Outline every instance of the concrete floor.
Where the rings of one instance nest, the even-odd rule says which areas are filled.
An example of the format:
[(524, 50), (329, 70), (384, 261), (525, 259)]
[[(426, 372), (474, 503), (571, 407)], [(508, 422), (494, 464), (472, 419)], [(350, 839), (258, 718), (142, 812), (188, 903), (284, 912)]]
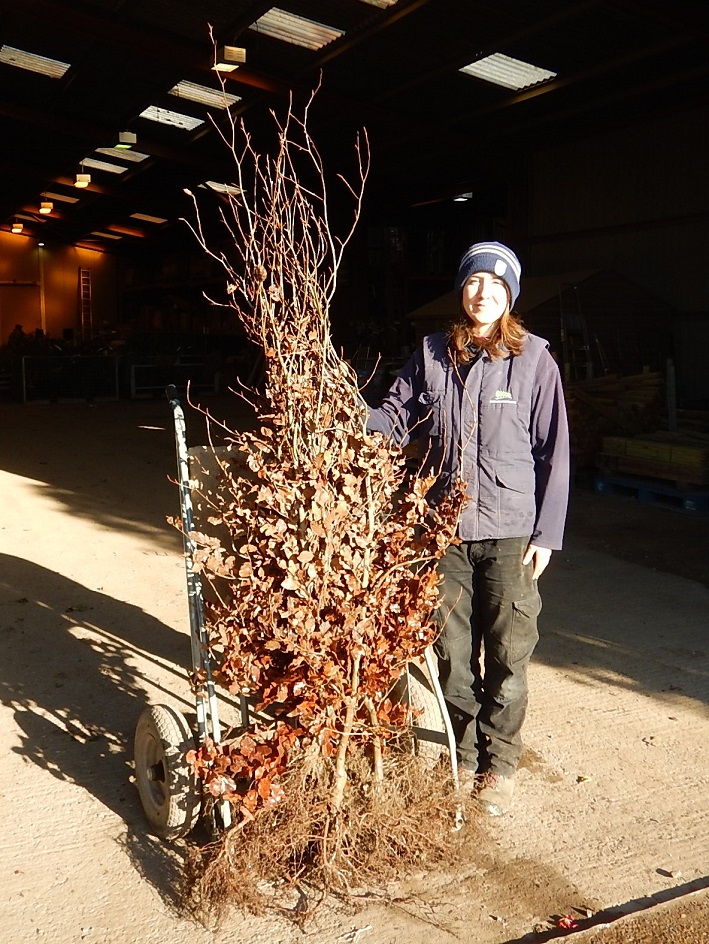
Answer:
[[(2, 518), (0, 522), (0, 627), (3, 643), (0, 677), (0, 794), (3, 799), (0, 869), (4, 890), (3, 941), (12, 944), (33, 940), (117, 944), (171, 940), (173, 944), (232, 941), (236, 932), (242, 944), (298, 941), (301, 933), (284, 920), (235, 915), (215, 931), (191, 924), (175, 907), (181, 860), (179, 847), (167, 847), (147, 836), (130, 776), (131, 738), (138, 715), (147, 702), (165, 702), (189, 710), (187, 612), (180, 542), (164, 518), (177, 512), (171, 416), (162, 400), (100, 404), (0, 405)], [(531, 672), (532, 695), (513, 814), (485, 826), (475, 864), (463, 874), (430, 876), (406, 883), (396, 910), (372, 902), (353, 912), (321, 910), (307, 932), (313, 944), (350, 939), (359, 928), (361, 944), (396, 944), (425, 936), (429, 944), (460, 941), (488, 944), (526, 940), (575, 908), (593, 912), (706, 886), (709, 836), (705, 825), (709, 806), (709, 520), (578, 489), (573, 496), (567, 547), (556, 555), (543, 581), (542, 635)], [(190, 419), (190, 442), (205, 441), (195, 417)], [(232, 402), (213, 400), (218, 416), (235, 412)]]

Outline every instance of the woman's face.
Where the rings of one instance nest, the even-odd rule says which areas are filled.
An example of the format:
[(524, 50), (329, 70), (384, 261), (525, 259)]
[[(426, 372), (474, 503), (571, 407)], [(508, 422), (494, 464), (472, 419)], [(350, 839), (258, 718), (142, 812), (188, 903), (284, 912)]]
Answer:
[(474, 274), (468, 279), (463, 288), (462, 303), (465, 312), (479, 330), (480, 335), (486, 335), (507, 310), (509, 301), (507, 288), (505, 282), (490, 272), (479, 272)]

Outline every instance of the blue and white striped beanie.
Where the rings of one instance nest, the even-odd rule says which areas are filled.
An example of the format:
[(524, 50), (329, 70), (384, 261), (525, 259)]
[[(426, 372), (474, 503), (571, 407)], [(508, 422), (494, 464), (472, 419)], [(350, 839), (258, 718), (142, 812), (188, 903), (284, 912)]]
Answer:
[(489, 241), (477, 243), (468, 248), (461, 258), (457, 275), (455, 281), (455, 290), (460, 293), (470, 276), (478, 272), (491, 272), (506, 283), (510, 297), (510, 309), (514, 304), (520, 292), (521, 265), (517, 257), (511, 249), (498, 242)]

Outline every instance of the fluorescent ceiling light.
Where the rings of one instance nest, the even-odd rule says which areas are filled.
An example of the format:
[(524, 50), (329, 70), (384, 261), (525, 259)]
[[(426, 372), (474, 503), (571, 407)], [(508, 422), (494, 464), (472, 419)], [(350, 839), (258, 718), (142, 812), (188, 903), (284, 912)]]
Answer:
[(521, 90), (550, 80), (556, 77), (556, 73), (499, 53), (495, 53), (463, 67), (460, 71), (492, 83), (514, 90)]
[(141, 213), (134, 213), (130, 215), (132, 218), (140, 220), (157, 224), (162, 224), (167, 222), (167, 219)]
[(361, 1), (382, 9), (384, 9), (394, 5), (399, 0), (363, 0)]
[(344, 35), (344, 31), (323, 24), (279, 9), (274, 7), (252, 24), (250, 28), (258, 32), (286, 42), (313, 50), (319, 49), (336, 39)]
[(50, 199), (68, 203), (74, 203), (79, 202), (79, 198), (62, 194), (46, 191), (45, 196)]
[(100, 147), (95, 149), (97, 153), (118, 159), (131, 162), (141, 162), (149, 157), (147, 154), (132, 150), (124, 150), (113, 147)]
[(473, 199), (473, 192), (466, 192), (455, 195), (453, 198), (453, 202), (466, 202)]
[(61, 78), (70, 67), (70, 63), (67, 63), (31, 53), (4, 44), (0, 49), (0, 62), (45, 75), (52, 78)]
[(135, 132), (125, 130), (119, 132), (118, 140), (114, 147), (121, 150), (130, 150), (137, 142), (137, 136)]
[(181, 80), (168, 93), (177, 97), (193, 101), (206, 106), (225, 109), (241, 100), (239, 96), (227, 93), (219, 89), (214, 89), (185, 80)]
[(123, 174), (127, 169), (126, 167), (99, 160), (92, 158), (84, 158), (81, 163), (85, 166), (115, 174)]
[(241, 64), (245, 63), (246, 59), (246, 48), (226, 45), (218, 49), (215, 59), (215, 63), (212, 67), (212, 71), (230, 73), (238, 69)]
[(149, 107), (140, 113), (140, 117), (162, 124), (173, 126), (181, 129), (190, 131), (195, 129), (204, 123), (202, 119), (196, 118), (153, 105)]
[(92, 231), (90, 235), (97, 236), (103, 238), (115, 240), (123, 238), (121, 236), (116, 234), (99, 231)]

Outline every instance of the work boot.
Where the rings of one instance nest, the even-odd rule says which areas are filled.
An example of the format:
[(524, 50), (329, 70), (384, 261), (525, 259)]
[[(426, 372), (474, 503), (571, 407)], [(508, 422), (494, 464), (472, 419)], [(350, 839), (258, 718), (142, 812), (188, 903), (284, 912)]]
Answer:
[(484, 813), (491, 816), (502, 816), (510, 809), (514, 788), (514, 779), (513, 775), (506, 776), (489, 771), (481, 779), (481, 784), (476, 796), (477, 803)]

